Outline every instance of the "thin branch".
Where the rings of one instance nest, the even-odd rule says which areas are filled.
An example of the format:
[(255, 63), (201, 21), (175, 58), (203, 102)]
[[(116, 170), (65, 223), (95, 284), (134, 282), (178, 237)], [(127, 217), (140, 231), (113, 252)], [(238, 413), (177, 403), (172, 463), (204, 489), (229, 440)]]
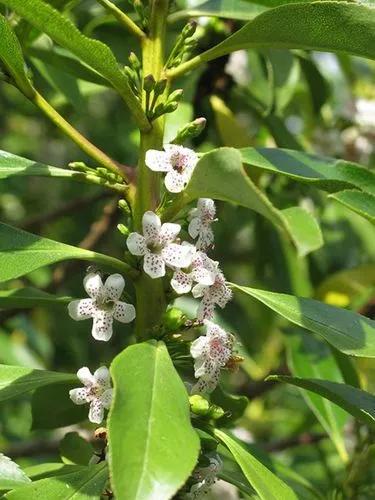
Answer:
[(137, 24), (133, 22), (131, 18), (127, 15), (114, 4), (109, 0), (97, 0), (100, 4), (114, 16), (119, 22), (123, 26), (132, 34), (141, 39), (145, 38), (145, 33), (139, 28)]

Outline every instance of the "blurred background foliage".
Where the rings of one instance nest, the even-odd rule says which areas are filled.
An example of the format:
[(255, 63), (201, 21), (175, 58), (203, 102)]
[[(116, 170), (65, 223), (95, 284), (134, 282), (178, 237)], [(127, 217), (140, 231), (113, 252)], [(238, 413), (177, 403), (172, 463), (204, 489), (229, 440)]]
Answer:
[[(253, 50), (240, 52), (215, 60), (175, 84), (184, 88), (184, 99), (175, 113), (168, 116), (166, 140), (171, 139), (178, 128), (195, 117), (205, 116), (209, 124), (193, 145), (200, 152), (221, 146), (278, 146), (356, 161), (369, 168), (375, 167), (375, 62), (347, 56), (299, 51)], [(345, 459), (353, 453), (353, 437), (358, 430), (351, 419), (328, 402), (316, 418), (318, 402), (304, 396), (294, 388), (263, 381), (269, 373), (290, 373), (340, 380), (338, 365), (331, 350), (321, 340), (285, 328), (285, 323), (261, 304), (238, 295), (217, 319), (237, 335), (244, 360), (241, 371), (226, 377), (225, 384), (229, 391), (250, 398), (242, 417), (237, 422), (237, 433), (242, 439), (272, 453), (281, 466), (290, 466), (325, 492), (345, 479)], [(265, 191), (278, 209), (299, 205), (314, 213), (322, 228), (325, 245), (298, 264), (266, 219), (244, 208), (219, 203), (214, 258), (219, 260), (229, 281), (287, 293), (299, 289), (327, 303), (359, 311), (372, 318), (375, 314), (375, 231), (371, 223), (340, 205), (315, 188), (249, 168), (248, 172)], [(126, 243), (115, 227), (122, 220), (114, 198), (97, 187), (44, 178), (11, 178), (0, 183), (0, 220), (61, 242), (84, 246), (121, 258)], [(62, 70), (61, 58), (46, 57), (53, 42), (13, 16), (36, 88), (69, 120), (97, 146), (122, 163), (132, 166), (136, 164), (138, 135), (126, 109), (112, 90)], [(94, 367), (107, 362), (132, 340), (130, 328), (117, 325), (112, 343), (96, 344), (88, 337), (86, 324), (72, 322), (65, 308), (0, 311), (0, 363), (73, 372), (80, 366)], [(92, 163), (14, 88), (4, 83), (0, 89), (0, 149), (55, 166), (66, 166), (72, 161)], [(30, 430), (32, 419), (30, 397), (3, 404), (0, 416), (0, 449), (26, 466), (59, 456), (58, 441), (68, 430), (49, 431), (43, 428)], [(107, 43), (124, 65), (131, 50), (137, 50), (134, 41), (95, 0), (50, 0), (57, 8), (64, 9), (84, 33)], [(244, 15), (212, 17), (221, 2), (191, 2), (178, 0), (169, 27), (171, 45), (190, 15), (206, 14), (199, 18), (197, 52), (215, 45), (241, 26)], [(83, 297), (82, 280), (86, 267), (84, 263), (64, 263), (51, 268), (43, 268), (15, 282), (6, 283), (4, 287), (31, 286), (63, 296)], [(357, 362), (363, 387), (374, 392), (375, 362), (363, 359)], [(268, 2), (245, 3), (248, 15), (265, 9)], [(191, 299), (179, 298), (177, 304), (187, 315), (194, 310)], [(63, 49), (53, 48), (58, 57), (66, 55)], [(118, 1), (118, 5), (128, 11), (127, 1)], [(375, 477), (368, 476), (364, 483), (371, 484)], [(53, 411), (46, 402), (43, 412)]]

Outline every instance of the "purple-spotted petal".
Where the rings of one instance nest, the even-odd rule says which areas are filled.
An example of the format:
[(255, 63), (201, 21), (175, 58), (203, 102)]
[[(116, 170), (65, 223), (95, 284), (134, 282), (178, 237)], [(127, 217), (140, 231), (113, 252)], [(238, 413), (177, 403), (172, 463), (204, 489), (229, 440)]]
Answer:
[(145, 161), (147, 167), (154, 171), (165, 172), (169, 171), (172, 167), (169, 161), (169, 155), (165, 152), (151, 149), (146, 152)]
[(75, 404), (80, 405), (87, 403), (87, 397), (88, 393), (86, 388), (77, 388), (69, 391), (69, 396), (70, 398)]
[(94, 317), (93, 325), (92, 330), (92, 336), (97, 340), (104, 341), (108, 341), (112, 337), (113, 331), (112, 327), (113, 321), (112, 313), (108, 311), (102, 310), (98, 310)]
[(167, 173), (165, 180), (165, 185), (167, 190), (172, 193), (178, 193), (184, 190), (187, 184), (190, 179), (191, 178), (184, 173), (186, 172), (180, 173), (176, 170), (172, 170)]
[(119, 300), (125, 286), (125, 280), (120, 274), (116, 273), (109, 276), (105, 282), (104, 286), (104, 290), (105, 298), (115, 301)]
[(90, 297), (94, 299), (100, 299), (102, 294), (103, 289), (103, 285), (101, 277), (98, 273), (90, 273), (85, 276), (85, 277), (83, 282), (85, 290)]
[(211, 297), (204, 296), (199, 306), (197, 313), (197, 319), (200, 320), (208, 319), (212, 319), (214, 315), (215, 305), (215, 303), (209, 298)]
[(92, 317), (96, 309), (93, 299), (89, 298), (83, 299), (75, 300), (69, 303), (68, 308), (68, 312), (71, 318), (75, 320), (84, 320)]
[(181, 227), (179, 224), (171, 223), (164, 223), (161, 228), (160, 235), (160, 242), (163, 246), (168, 244), (175, 240), (181, 229)]
[(113, 311), (113, 315), (114, 319), (123, 323), (128, 323), (134, 320), (136, 313), (134, 306), (130, 304), (123, 302), (118, 301), (115, 305)]
[(185, 273), (180, 270), (179, 270), (174, 273), (172, 278), (171, 283), (172, 288), (177, 292), (175, 293), (182, 294), (189, 293), (192, 287), (193, 279), (192, 281), (191, 275)]
[(105, 366), (100, 366), (94, 373), (94, 377), (97, 384), (102, 388), (109, 388), (110, 386), (110, 374), (108, 368)]
[(81, 367), (77, 372), (77, 376), (80, 381), (86, 386), (90, 387), (91, 386), (95, 383), (95, 378), (91, 373), (88, 367)]
[(212, 271), (201, 266), (201, 267), (194, 268), (192, 272), (192, 276), (193, 280), (199, 284), (206, 286), (210, 286), (214, 283), (215, 279), (215, 275)]
[(147, 247), (145, 237), (139, 234), (139, 233), (134, 232), (129, 234), (126, 244), (131, 254), (139, 256), (144, 256), (147, 251)]
[(190, 266), (194, 255), (193, 247), (189, 245), (180, 245), (172, 243), (165, 247), (162, 251), (162, 257), (166, 264), (174, 268), (186, 268)]
[(192, 239), (198, 238), (201, 227), (201, 222), (200, 218), (196, 217), (194, 217), (190, 222), (188, 228), (188, 232)]
[(98, 399), (94, 399), (90, 404), (89, 416), (89, 420), (93, 423), (100, 424), (102, 421), (104, 417), (104, 408), (102, 402)]
[(191, 355), (194, 359), (200, 357), (203, 353), (208, 341), (206, 337), (207, 336), (201, 336), (197, 338), (197, 339), (193, 341), (191, 345), (190, 350)]
[(111, 388), (109, 389), (107, 389), (102, 395), (100, 399), (104, 407), (104, 408), (109, 409), (112, 401), (113, 393), (113, 389)]
[(203, 296), (207, 290), (209, 286), (199, 283), (195, 285), (192, 290), (192, 294), (194, 298), (199, 298)]
[(146, 274), (147, 274), (154, 279), (162, 277), (165, 275), (165, 264), (163, 258), (157, 254), (147, 253), (144, 258), (143, 268)]
[(146, 242), (152, 242), (159, 243), (159, 235), (161, 228), (161, 222), (159, 217), (152, 211), (148, 211), (144, 213), (142, 220), (143, 234), (146, 239)]

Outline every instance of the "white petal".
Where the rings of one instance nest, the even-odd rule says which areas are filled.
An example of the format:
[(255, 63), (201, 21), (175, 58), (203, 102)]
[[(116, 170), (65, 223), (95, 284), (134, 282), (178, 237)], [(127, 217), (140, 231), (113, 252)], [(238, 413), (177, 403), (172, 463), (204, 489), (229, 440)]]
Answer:
[(113, 393), (113, 389), (111, 388), (105, 391), (100, 398), (101, 401), (104, 407), (104, 408), (109, 409), (112, 401)]
[(202, 297), (204, 295), (208, 288), (208, 286), (203, 284), (198, 283), (198, 284), (193, 287), (192, 292), (193, 297), (196, 298)]
[(147, 242), (152, 242), (159, 243), (159, 235), (161, 228), (161, 222), (159, 217), (152, 211), (148, 211), (144, 213), (142, 220), (143, 234)]
[(190, 266), (192, 261), (193, 256), (193, 252), (191, 247), (186, 245), (180, 245), (172, 243), (162, 249), (162, 257), (166, 264), (174, 268), (185, 268)]
[(211, 227), (202, 227), (200, 233), (199, 237), (196, 243), (197, 249), (200, 250), (206, 250), (213, 246), (214, 240), (214, 235), (213, 231)]
[(192, 285), (193, 281), (190, 275), (183, 272), (179, 270), (175, 272), (171, 281), (171, 285), (174, 290), (179, 294), (184, 294), (190, 292)]
[(200, 218), (196, 217), (190, 221), (188, 228), (188, 232), (190, 236), (194, 239), (198, 237), (200, 230), (201, 226), (201, 222)]
[(192, 343), (190, 349), (191, 357), (196, 358), (202, 355), (203, 351), (206, 346), (208, 341), (206, 337), (204, 335), (199, 337), (194, 341)]
[(74, 404), (81, 405), (87, 403), (87, 389), (85, 388), (77, 388), (69, 391), (69, 396), (71, 400), (72, 400)]
[(164, 181), (165, 182), (165, 186), (168, 191), (174, 193), (178, 193), (184, 190), (186, 186), (189, 179), (186, 175), (175, 170), (170, 170), (167, 174)]
[(192, 270), (192, 277), (194, 281), (198, 283), (207, 286), (212, 286), (215, 280), (215, 274), (209, 270), (203, 267), (198, 267)]
[(138, 233), (134, 232), (129, 234), (126, 244), (131, 254), (139, 256), (144, 256), (147, 250), (146, 241), (144, 237)]
[(102, 403), (99, 399), (95, 399), (91, 402), (90, 406), (89, 415), (89, 420), (93, 423), (100, 424), (102, 421), (104, 417), (104, 408)]
[(106, 388), (110, 387), (110, 374), (108, 368), (105, 366), (100, 366), (94, 373), (94, 377), (97, 384), (102, 388)]
[(145, 163), (151, 170), (156, 171), (165, 172), (169, 171), (172, 167), (169, 161), (169, 155), (165, 152), (151, 149), (146, 152)]
[(120, 299), (122, 293), (125, 286), (125, 280), (120, 274), (116, 273), (109, 276), (105, 282), (104, 287), (104, 293), (106, 298), (116, 301)]
[(114, 319), (123, 323), (128, 323), (134, 320), (134, 319), (136, 315), (135, 307), (133, 305), (123, 302), (118, 301), (115, 305), (113, 311), (113, 315)]
[(91, 298), (96, 299), (100, 298), (102, 293), (103, 287), (103, 285), (101, 277), (98, 273), (90, 273), (85, 276), (83, 283), (85, 289), (87, 293)]
[(215, 303), (208, 297), (204, 297), (201, 302), (198, 309), (197, 314), (197, 319), (200, 320), (209, 319), (213, 318), (215, 307)]
[(171, 223), (164, 223), (161, 228), (160, 235), (160, 243), (163, 245), (170, 243), (175, 240), (181, 229), (181, 227), (179, 224)]
[(91, 386), (95, 383), (95, 379), (93, 375), (91, 373), (88, 367), (81, 367), (77, 372), (77, 376), (82, 383), (86, 386), (90, 387)]
[(69, 303), (68, 308), (68, 312), (71, 318), (75, 320), (83, 320), (92, 317), (96, 309), (93, 299), (88, 298), (86, 299), (75, 300)]
[(218, 383), (220, 376), (220, 370), (217, 370), (209, 376), (205, 375), (199, 379), (199, 380), (192, 389), (192, 394), (207, 393), (211, 393), (216, 387)]
[(198, 200), (197, 207), (198, 209), (201, 213), (203, 217), (208, 217), (206, 218), (214, 219), (214, 218), (216, 214), (216, 209), (215, 205), (214, 200), (207, 198), (201, 198)]
[(198, 157), (195, 151), (180, 145), (170, 144), (165, 144), (164, 147), (165, 151), (168, 153), (173, 165), (173, 157), (178, 158), (179, 165), (191, 169), (195, 167), (198, 160)]
[(163, 277), (165, 274), (165, 264), (163, 258), (157, 254), (147, 253), (144, 258), (143, 268), (146, 274), (148, 274), (152, 279)]
[(97, 340), (104, 341), (108, 341), (112, 337), (113, 331), (112, 325), (113, 321), (112, 313), (108, 311), (98, 310), (94, 317), (93, 325), (92, 330), (92, 336)]
[(197, 378), (199, 378), (205, 375), (206, 371), (206, 359), (204, 356), (200, 356), (195, 360), (194, 367), (194, 376)]

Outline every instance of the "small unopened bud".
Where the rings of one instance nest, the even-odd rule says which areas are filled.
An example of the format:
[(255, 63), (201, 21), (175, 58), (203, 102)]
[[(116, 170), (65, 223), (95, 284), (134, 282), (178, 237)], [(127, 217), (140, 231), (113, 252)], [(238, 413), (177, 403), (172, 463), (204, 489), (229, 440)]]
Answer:
[(139, 71), (137, 70), (141, 69), (141, 64), (138, 58), (134, 52), (131, 52), (128, 58), (131, 65), (133, 69)]
[(205, 127), (207, 122), (204, 117), (200, 117), (189, 123), (180, 129), (179, 129), (175, 138), (171, 143), (178, 144), (182, 144), (185, 140), (193, 138), (198, 136), (203, 131)]
[(179, 329), (180, 327), (184, 325), (186, 318), (181, 310), (175, 307), (171, 307), (171, 308), (167, 310), (164, 314), (163, 319), (163, 323), (167, 331), (175, 331)]
[(208, 415), (209, 415), (212, 419), (217, 420), (223, 417), (225, 413), (225, 411), (219, 406), (215, 405), (211, 405), (209, 409)]
[(188, 38), (194, 35), (195, 32), (197, 27), (197, 22), (192, 20), (192, 21), (185, 25), (182, 31), (182, 37), (184, 38)]
[(81, 172), (87, 173), (88, 172), (93, 172), (93, 170), (82, 162), (72, 162), (68, 164), (69, 168), (76, 171)]
[(170, 102), (177, 101), (177, 102), (180, 101), (184, 93), (182, 89), (177, 89), (171, 93), (168, 97), (166, 104), (169, 104)]
[(126, 76), (127, 76), (129, 80), (134, 81), (136, 76), (136, 75), (133, 69), (128, 66), (125, 66), (124, 68), (124, 72)]
[(150, 75), (145, 76), (144, 80), (143, 87), (146, 93), (149, 93), (154, 89), (155, 85), (155, 80), (153, 76), (154, 75), (148, 74)]
[(167, 84), (167, 80), (165, 79), (163, 79), (155, 83), (154, 91), (155, 95), (159, 96), (159, 95), (163, 94)]
[(123, 236), (128, 236), (130, 232), (128, 228), (123, 224), (119, 224), (118, 223), (117, 228), (121, 234), (125, 235)]
[(171, 113), (175, 111), (178, 107), (178, 102), (174, 101), (176, 102), (171, 102), (167, 104), (164, 108), (164, 113)]
[(126, 201), (124, 199), (120, 199), (118, 202), (118, 206), (124, 213), (129, 214), (130, 210), (128, 205)]
[(200, 395), (194, 395), (189, 398), (191, 412), (197, 415), (203, 416), (207, 416), (209, 413), (210, 409), (210, 405), (208, 401), (202, 396)]

